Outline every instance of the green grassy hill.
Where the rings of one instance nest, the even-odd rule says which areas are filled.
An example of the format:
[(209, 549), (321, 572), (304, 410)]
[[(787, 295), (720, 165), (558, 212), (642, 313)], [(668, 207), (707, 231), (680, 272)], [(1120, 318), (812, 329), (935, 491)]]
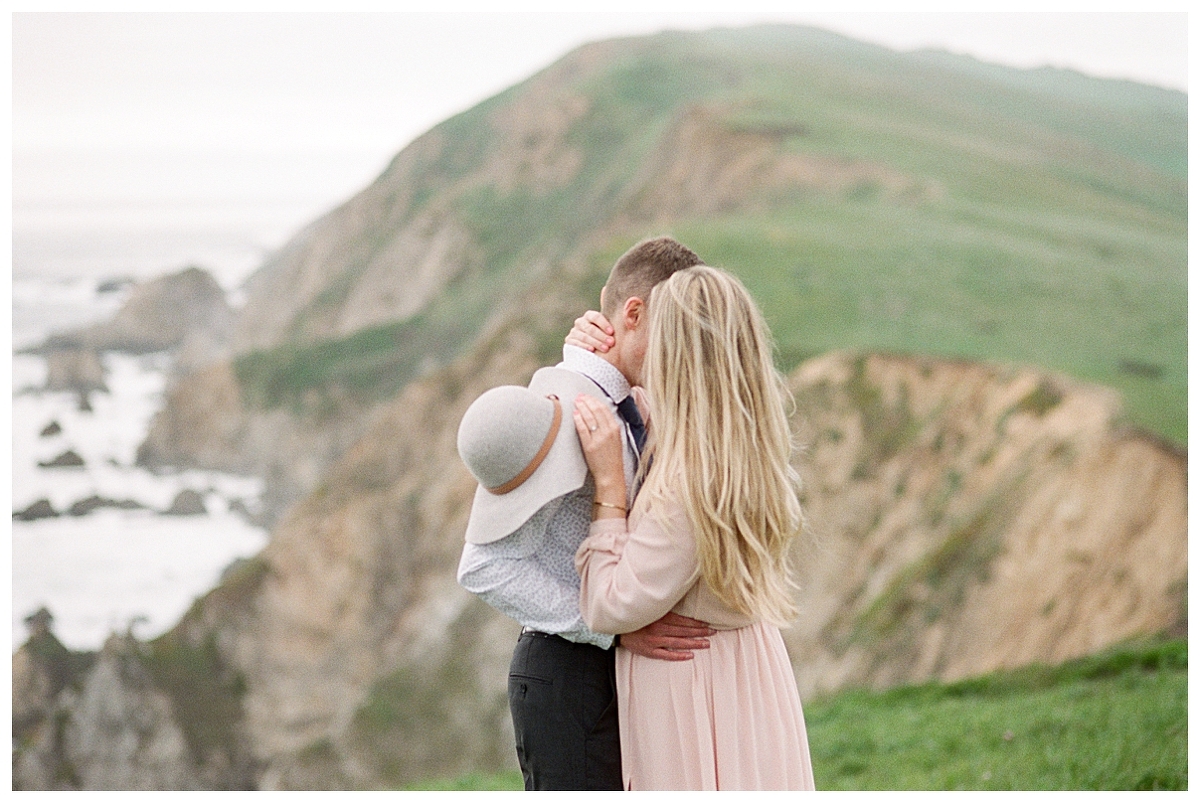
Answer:
[[(1186, 790), (1188, 786), (1187, 733), (1187, 641), (1179, 640), (1122, 648), (1057, 667), (1030, 667), (947, 685), (929, 684), (880, 692), (848, 691), (804, 706), (817, 789), (825, 790)], [(447, 781), (431, 781), (414, 789), (521, 789), (520, 773), (512, 772), (494, 776), (474, 775)]]
[[(244, 356), (237, 366), (243, 384), (262, 405), (294, 403), (309, 390), (334, 384), (368, 396), (389, 396), (431, 362), (443, 364), (468, 348), (486, 323), (511, 312), (541, 286), (571, 284), (567, 302), (589, 307), (612, 259), (640, 237), (670, 230), (711, 262), (738, 272), (763, 304), (780, 345), (784, 370), (812, 354), (845, 347), (1034, 364), (1117, 388), (1126, 396), (1132, 421), (1186, 446), (1187, 96), (1182, 93), (1051, 69), (1020, 71), (931, 51), (902, 54), (807, 28), (761, 27), (661, 35), (585, 46), (531, 79), (436, 127), (411, 159), (403, 153), (377, 183), (376, 194), (397, 207), (378, 217), (395, 227), (432, 209), (452, 215), (472, 234), (483, 268), (467, 270), (416, 316), (340, 340), (286, 344)], [(325, 306), (350, 296), (357, 268), (330, 263)], [(529, 161), (506, 180), (495, 178), (504, 148)], [(738, 176), (738, 159), (756, 147), (759, 173)], [(680, 140), (680, 129), (698, 114), (705, 121), (698, 137)], [(563, 278), (568, 261), (588, 265), (589, 275)], [(567, 123), (539, 121), (538, 115), (560, 114)], [(371, 231), (382, 250), (390, 232)], [(553, 181), (537, 171), (557, 165)], [(673, 177), (672, 163), (691, 172)]]
[[(934, 198), (906, 203), (887, 198), (868, 182), (839, 195), (782, 199), (766, 209), (675, 221), (672, 229), (708, 261), (738, 271), (764, 306), (781, 348), (785, 369), (823, 350), (847, 347), (1035, 364), (1121, 389), (1135, 421), (1186, 445), (1186, 95), (1054, 70), (1023, 72), (939, 54), (897, 54), (812, 32), (768, 29), (708, 34), (720, 48), (688, 47), (686, 54), (660, 50), (639, 62), (640, 79), (623, 79), (628, 86), (653, 86), (657, 72), (703, 76), (711, 60), (738, 64), (736, 91), (678, 90), (669, 100), (678, 105), (687, 95), (736, 96), (742, 107), (730, 119), (790, 132), (782, 146), (796, 152), (879, 163), (941, 190)], [(660, 88), (645, 109), (669, 106)]]

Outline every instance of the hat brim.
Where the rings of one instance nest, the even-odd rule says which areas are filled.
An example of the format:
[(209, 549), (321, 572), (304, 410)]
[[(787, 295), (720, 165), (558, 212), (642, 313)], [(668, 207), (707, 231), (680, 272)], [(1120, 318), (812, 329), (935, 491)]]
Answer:
[(528, 387), (536, 394), (557, 396), (562, 406), (562, 420), (553, 444), (543, 461), (528, 479), (514, 490), (502, 495), (494, 494), (482, 486), (477, 487), (464, 539), (471, 544), (487, 544), (501, 539), (517, 530), (548, 502), (582, 487), (587, 479), (588, 469), (573, 421), (574, 400), (581, 392), (605, 400), (608, 396), (592, 381), (579, 373), (563, 368), (551, 367), (541, 369), (535, 373)]

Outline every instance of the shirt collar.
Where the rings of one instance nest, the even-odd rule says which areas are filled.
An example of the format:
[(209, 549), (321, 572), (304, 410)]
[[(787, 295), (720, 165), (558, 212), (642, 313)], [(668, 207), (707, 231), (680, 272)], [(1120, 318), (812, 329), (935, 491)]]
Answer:
[(563, 348), (563, 360), (560, 366), (584, 375), (598, 384), (609, 397), (614, 404), (618, 404), (630, 395), (631, 387), (625, 376), (610, 363), (593, 353), (579, 347), (565, 344)]

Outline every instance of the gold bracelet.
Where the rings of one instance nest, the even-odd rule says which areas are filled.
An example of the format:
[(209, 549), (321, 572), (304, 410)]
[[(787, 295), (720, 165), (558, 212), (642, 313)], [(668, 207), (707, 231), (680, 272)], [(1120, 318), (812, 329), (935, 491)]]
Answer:
[(626, 507), (604, 502), (600, 501), (594, 501), (594, 505), (605, 507), (618, 510), (624, 512), (628, 512)]

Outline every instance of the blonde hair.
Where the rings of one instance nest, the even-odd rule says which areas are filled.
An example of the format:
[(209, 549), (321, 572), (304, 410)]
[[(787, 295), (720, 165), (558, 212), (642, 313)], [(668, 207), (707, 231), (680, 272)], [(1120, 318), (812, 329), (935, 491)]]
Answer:
[(733, 609), (783, 626), (795, 615), (789, 555), (791, 540), (801, 531), (802, 513), (797, 494), (799, 479), (791, 464), (792, 442), (786, 407), (791, 397), (774, 365), (769, 331), (754, 301), (740, 281), (725, 271), (702, 265), (678, 271), (654, 288), (649, 304), (649, 340), (643, 374), (653, 410), (652, 432), (643, 466), (645, 483), (639, 494), (660, 515), (669, 497), (681, 502), (695, 531), (701, 575), (714, 594)]

